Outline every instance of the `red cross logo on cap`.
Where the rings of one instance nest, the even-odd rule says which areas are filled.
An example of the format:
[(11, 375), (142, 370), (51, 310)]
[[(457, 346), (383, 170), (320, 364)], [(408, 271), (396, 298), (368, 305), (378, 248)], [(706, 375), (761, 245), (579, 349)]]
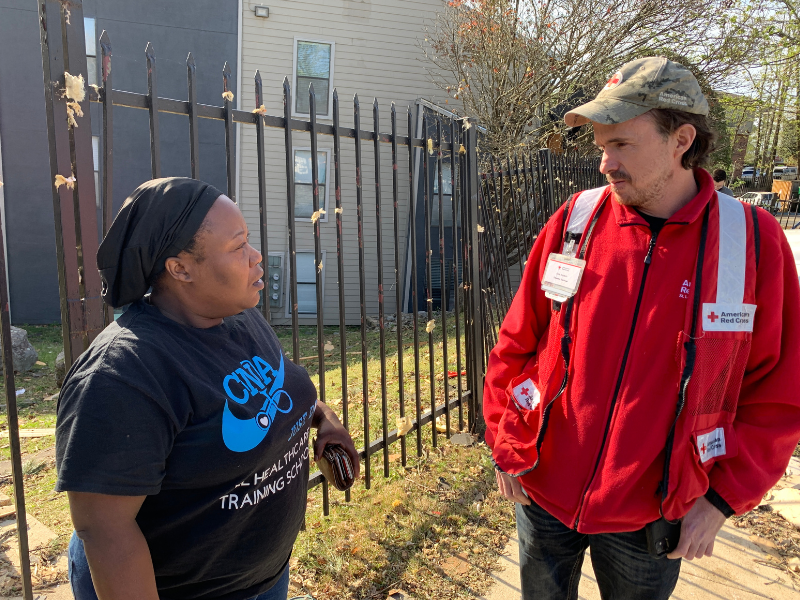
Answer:
[(711, 322), (714, 323), (720, 317), (717, 315), (712, 311), (709, 315), (708, 317)]
[(609, 90), (616, 88), (622, 81), (623, 77), (621, 71), (616, 72), (608, 81), (604, 89)]

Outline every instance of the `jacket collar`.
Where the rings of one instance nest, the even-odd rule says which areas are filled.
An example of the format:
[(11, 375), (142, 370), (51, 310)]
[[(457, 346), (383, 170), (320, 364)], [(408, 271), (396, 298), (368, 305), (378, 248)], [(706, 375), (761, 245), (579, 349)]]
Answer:
[[(695, 168), (693, 172), (699, 188), (698, 194), (682, 208), (668, 219), (666, 223), (685, 224), (694, 222), (702, 213), (708, 203), (716, 194), (714, 189), (713, 180), (709, 172), (701, 168)], [(608, 201), (611, 202), (618, 226), (625, 226), (637, 224), (647, 226), (647, 222), (642, 217), (633, 207), (623, 206), (614, 200), (609, 188), (609, 193)]]

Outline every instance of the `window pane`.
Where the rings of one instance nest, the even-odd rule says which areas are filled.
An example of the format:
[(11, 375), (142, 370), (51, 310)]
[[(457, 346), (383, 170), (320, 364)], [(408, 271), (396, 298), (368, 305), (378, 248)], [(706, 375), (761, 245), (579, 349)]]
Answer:
[(297, 150), (295, 153), (295, 183), (312, 183), (311, 152), (306, 150)]
[(297, 113), (309, 113), (309, 93), (308, 95), (309, 84), (313, 83), (316, 96), (317, 106), (317, 115), (325, 115), (328, 113), (329, 83), (329, 79), (321, 79), (298, 76), (297, 79), (296, 100), (295, 105)]
[(313, 213), (312, 184), (295, 184), (295, 218), (310, 218)]
[(97, 59), (96, 57), (87, 57), (87, 85), (98, 84)]
[(296, 257), (298, 280), (299, 283), (315, 283), (316, 279), (316, 275), (314, 263), (314, 252), (297, 252)]
[[(444, 194), (448, 195), (452, 194), (451, 175), (451, 166), (448, 159), (447, 161), (443, 160), (442, 163), (442, 183), (444, 190)], [(432, 160), (431, 170), (433, 174), (433, 193), (438, 195), (438, 168), (435, 160)]]
[(96, 56), (96, 22), (95, 18), (84, 17), (84, 22), (85, 36), (86, 56)]
[(92, 145), (94, 166), (94, 170), (97, 171), (99, 170), (99, 136), (92, 136)]
[(298, 284), (297, 288), (298, 292), (298, 313), (316, 313), (316, 284)]
[(328, 79), (330, 75), (331, 44), (298, 41), (297, 46), (297, 73), (298, 77), (311, 77)]
[[(311, 150), (295, 150), (295, 183), (312, 183), (311, 154)], [(325, 184), (327, 172), (327, 152), (323, 151), (317, 151), (318, 173), (318, 179), (321, 184)]]

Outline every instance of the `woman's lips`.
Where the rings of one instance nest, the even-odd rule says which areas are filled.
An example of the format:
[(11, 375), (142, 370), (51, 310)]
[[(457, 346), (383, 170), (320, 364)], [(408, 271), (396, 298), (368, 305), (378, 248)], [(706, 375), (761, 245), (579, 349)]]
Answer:
[(254, 286), (259, 290), (264, 288), (264, 283), (262, 279), (258, 279), (253, 285)]

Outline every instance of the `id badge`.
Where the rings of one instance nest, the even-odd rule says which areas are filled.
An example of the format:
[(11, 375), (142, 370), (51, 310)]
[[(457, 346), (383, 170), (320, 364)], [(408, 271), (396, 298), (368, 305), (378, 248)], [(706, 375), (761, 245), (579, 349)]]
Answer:
[(579, 286), (586, 263), (587, 261), (562, 254), (551, 253), (548, 258), (541, 284), (541, 288), (545, 293), (546, 297), (559, 302), (564, 302), (576, 294)]

